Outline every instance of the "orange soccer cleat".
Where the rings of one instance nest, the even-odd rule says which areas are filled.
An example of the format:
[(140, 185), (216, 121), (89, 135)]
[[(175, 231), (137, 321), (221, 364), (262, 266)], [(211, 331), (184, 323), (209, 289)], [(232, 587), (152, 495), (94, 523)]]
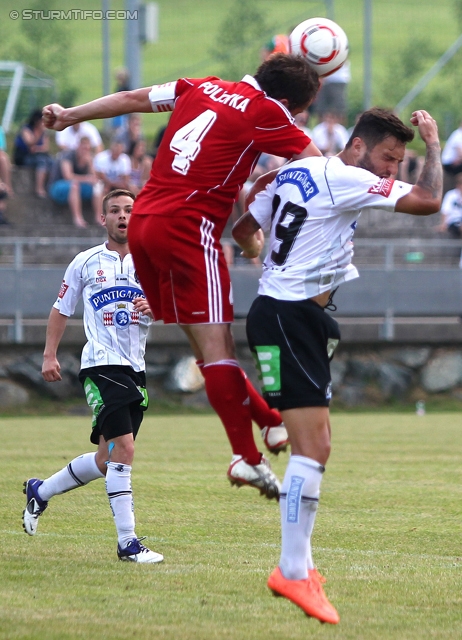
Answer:
[(304, 580), (289, 580), (284, 577), (278, 566), (271, 574), (268, 580), (268, 587), (272, 590), (274, 595), (285, 597), (301, 608), (307, 616), (316, 618), (323, 623), (337, 624), (340, 619), (338, 613), (328, 600), (323, 590), (317, 569), (313, 569), (308, 572), (308, 578)]

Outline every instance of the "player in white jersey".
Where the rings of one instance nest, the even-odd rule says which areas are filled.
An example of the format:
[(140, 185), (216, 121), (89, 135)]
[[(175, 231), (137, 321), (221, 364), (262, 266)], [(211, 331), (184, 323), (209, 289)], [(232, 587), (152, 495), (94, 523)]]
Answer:
[(86, 453), (74, 459), (65, 467), (45, 480), (31, 478), (25, 482), (26, 506), (23, 515), (23, 526), (28, 535), (35, 535), (39, 516), (43, 513), (52, 497), (82, 486), (99, 478), (106, 478), (106, 489), (113, 514), (118, 537), (117, 555), (121, 560), (145, 563), (156, 563), (163, 560), (163, 556), (146, 548), (136, 536), (131, 483), (131, 473), (134, 454), (134, 444), (148, 401), (146, 388), (144, 357), (148, 328), (151, 322), (151, 312), (140, 286), (128, 247), (127, 230), (135, 195), (119, 188), (107, 194), (103, 201), (102, 225), (106, 227), (108, 238), (104, 244), (78, 254), (66, 271), (57, 300), (51, 311), (48, 323), (42, 373), (47, 382), (61, 381), (60, 367), (57, 352), (69, 316), (73, 314), (78, 300), (83, 297), (84, 309), (84, 325), (87, 342), (83, 349), (79, 376), (89, 405), (93, 411), (91, 442), (99, 447), (97, 452)]
[(415, 111), (410, 122), (417, 127), (426, 145), (426, 159), (420, 178), (415, 186), (392, 179), (403, 159), (406, 143), (414, 138), (414, 131), (402, 123), (391, 111), (374, 108), (362, 114), (345, 149), (335, 158), (314, 157), (295, 162), (279, 170), (275, 180), (249, 205), (249, 211), (235, 224), (233, 236), (250, 259), (259, 255), (263, 245), (261, 229), (270, 231), (269, 251), (264, 263), (258, 296), (248, 314), (247, 329), (249, 344), (259, 368), (265, 397), (270, 405), (280, 410), (289, 435), (291, 455), (280, 494), (282, 547), (279, 565), (269, 577), (268, 585), (275, 594), (286, 597), (299, 606), (309, 615), (333, 624), (339, 622), (339, 615), (324, 594), (320, 577), (313, 563), (310, 540), (319, 499), (321, 479), (330, 453), (329, 403), (331, 396), (330, 360), (340, 337), (338, 323), (324, 311), (338, 285), (358, 276), (357, 270), (351, 263), (353, 252), (352, 238), (361, 210), (371, 207), (418, 215), (426, 215), (439, 211), (442, 195), (442, 172), (437, 125), (426, 111)]

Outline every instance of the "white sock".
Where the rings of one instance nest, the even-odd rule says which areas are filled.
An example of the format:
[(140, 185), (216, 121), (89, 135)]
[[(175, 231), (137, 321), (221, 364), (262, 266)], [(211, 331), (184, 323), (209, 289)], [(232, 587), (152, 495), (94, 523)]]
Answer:
[(311, 535), (313, 530), (320, 493), (320, 488), (324, 466), (313, 459), (297, 455), (292, 455), (289, 460), (282, 486), (280, 501), (282, 540), (280, 561), (279, 566), (285, 578), (293, 580), (307, 579), (309, 569), (314, 568), (311, 552)]
[(50, 500), (53, 496), (67, 492), (78, 487), (83, 486), (94, 480), (105, 476), (99, 469), (96, 463), (96, 454), (92, 452), (81, 455), (74, 459), (68, 465), (45, 480), (38, 490), (38, 494), (41, 499), (45, 501)]
[(131, 483), (131, 466), (115, 462), (107, 463), (106, 488), (117, 531), (119, 545), (123, 548), (136, 536), (134, 528), (135, 522)]

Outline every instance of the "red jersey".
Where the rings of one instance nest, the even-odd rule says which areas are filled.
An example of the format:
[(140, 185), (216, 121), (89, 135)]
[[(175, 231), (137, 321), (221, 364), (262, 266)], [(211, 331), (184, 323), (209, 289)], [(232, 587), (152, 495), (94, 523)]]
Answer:
[(253, 170), (259, 156), (263, 152), (289, 158), (302, 152), (310, 142), (310, 138), (298, 128), (288, 110), (278, 101), (268, 97), (252, 76), (247, 76), (240, 82), (230, 82), (211, 77), (200, 79), (185, 79), (153, 87), (149, 95), (154, 112), (173, 111), (172, 115), (152, 167), (150, 178), (135, 200), (133, 214), (186, 215), (188, 211), (201, 213), (221, 227), (226, 223), (239, 192)]

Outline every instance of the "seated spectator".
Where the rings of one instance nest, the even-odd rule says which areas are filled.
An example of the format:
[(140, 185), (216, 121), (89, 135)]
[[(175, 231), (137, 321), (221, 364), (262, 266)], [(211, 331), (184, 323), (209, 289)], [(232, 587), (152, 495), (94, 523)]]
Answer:
[(458, 239), (462, 237), (461, 229), (462, 221), (462, 172), (456, 176), (455, 189), (447, 191), (443, 199), (441, 210), (441, 212), (443, 219), (441, 223), (436, 229), (437, 231), (448, 232), (451, 238)]
[(462, 172), (462, 121), (458, 128), (451, 133), (443, 149), (441, 158), (443, 167), (447, 174), (452, 176)]
[(90, 138), (82, 137), (77, 148), (59, 153), (54, 164), (50, 181), (49, 194), (52, 200), (60, 204), (68, 204), (71, 212), (74, 225), (84, 229), (87, 225), (82, 213), (82, 201), (92, 201), (94, 215), (96, 222), (100, 223), (100, 214), (102, 210), (102, 196), (95, 187), (97, 180), (93, 165), (93, 159)]
[[(115, 74), (116, 84), (115, 88), (115, 92), (128, 91), (131, 89), (130, 76), (129, 71), (124, 67), (116, 69)], [(127, 115), (121, 115), (113, 118), (112, 117), (111, 126), (114, 132), (125, 126), (127, 122)]]
[(132, 143), (128, 154), (131, 162), (131, 170), (129, 184), (129, 190), (137, 195), (148, 179), (150, 174), (152, 163), (152, 158), (146, 153), (146, 143), (144, 139), (140, 138)]
[(151, 154), (152, 158), (155, 158), (157, 154), (159, 147), (161, 143), (167, 127), (167, 124), (160, 127), (154, 139)]
[(348, 133), (345, 127), (338, 122), (334, 113), (326, 112), (321, 123), (314, 127), (311, 134), (311, 139), (325, 156), (332, 156), (342, 151), (349, 139)]
[(405, 152), (403, 160), (398, 169), (397, 179), (415, 185), (419, 177), (425, 161), (424, 157), (418, 155), (417, 152), (411, 149), (405, 149)]
[(310, 111), (318, 116), (321, 121), (327, 113), (334, 114), (337, 122), (343, 124), (346, 122), (347, 110), (347, 91), (348, 85), (351, 79), (350, 64), (348, 60), (337, 71), (321, 79), (321, 86), (314, 101), (310, 107)]
[(137, 113), (133, 113), (128, 115), (126, 126), (118, 130), (115, 138), (124, 145), (123, 151), (128, 154), (133, 143), (136, 142), (142, 138), (141, 125), (141, 116)]
[(42, 110), (34, 110), (30, 115), (29, 119), (25, 125), (21, 128), (15, 139), (14, 148), (14, 163), (18, 166), (28, 166), (35, 167), (35, 189), (36, 195), (40, 198), (46, 198), (46, 192), (45, 187), (47, 176), (52, 164), (52, 159), (49, 153), (49, 139), (42, 120)]
[(94, 159), (94, 167), (98, 179), (102, 184), (102, 188), (103, 196), (113, 189), (128, 189), (131, 170), (131, 164), (129, 156), (123, 152), (123, 144), (114, 138), (111, 143), (110, 148), (97, 154)]
[(98, 153), (104, 150), (104, 145), (100, 134), (96, 127), (89, 122), (82, 122), (70, 126), (63, 130), (56, 133), (56, 145), (62, 150), (76, 150), (82, 137), (85, 137), (89, 139), (94, 152), (94, 153)]
[(6, 184), (0, 181), (0, 225), (8, 225), (9, 223), (4, 214), (5, 214), (7, 203), (8, 193)]
[(9, 156), (7, 152), (7, 148), (6, 137), (2, 127), (0, 125), (0, 180), (3, 184), (9, 197), (13, 197), (14, 193), (11, 180), (11, 164)]
[(309, 119), (309, 114), (308, 109), (306, 109), (294, 116), (295, 123), (299, 129), (300, 129), (307, 135), (311, 138), (311, 131), (307, 126)]

